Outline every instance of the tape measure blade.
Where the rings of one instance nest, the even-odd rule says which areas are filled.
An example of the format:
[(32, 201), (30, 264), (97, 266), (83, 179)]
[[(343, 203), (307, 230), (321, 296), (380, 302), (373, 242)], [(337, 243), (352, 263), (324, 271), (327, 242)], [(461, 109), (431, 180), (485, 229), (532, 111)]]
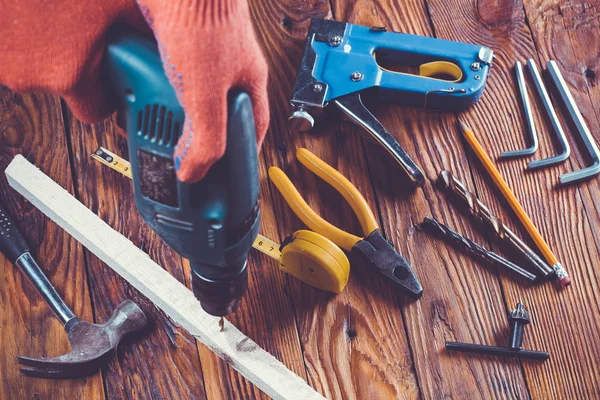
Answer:
[(271, 257), (279, 261), (281, 257), (280, 249), (280, 245), (264, 236), (259, 233), (253, 244), (254, 248)]
[(132, 177), (131, 170), (131, 166), (129, 162), (123, 158), (117, 155), (102, 147), (100, 147), (90, 156), (94, 159), (116, 171), (131, 179)]

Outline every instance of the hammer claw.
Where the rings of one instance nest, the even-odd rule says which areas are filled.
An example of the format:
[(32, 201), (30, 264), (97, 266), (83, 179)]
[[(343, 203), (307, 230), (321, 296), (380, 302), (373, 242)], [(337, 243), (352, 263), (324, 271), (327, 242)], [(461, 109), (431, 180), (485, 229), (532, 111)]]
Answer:
[(114, 357), (119, 342), (126, 334), (138, 331), (144, 328), (147, 322), (146, 318), (142, 310), (132, 301), (126, 300), (117, 307), (108, 321), (103, 324), (94, 324), (80, 320), (68, 327), (68, 335), (72, 350), (65, 354), (57, 356), (35, 358), (27, 357), (18, 357), (18, 362), (23, 366), (22, 371), (25, 375), (49, 378), (64, 378), (88, 376), (96, 372)]
[(72, 351), (64, 355), (53, 357), (35, 358), (18, 356), (18, 361), (21, 366), (21, 372), (29, 376), (47, 378), (67, 378), (82, 377), (94, 374), (113, 357), (114, 352), (110, 351), (100, 355), (92, 360), (82, 361), (75, 361), (76, 354)]
[(88, 370), (84, 370), (72, 371), (56, 369), (57, 370), (50, 369), (46, 370), (33, 368), (29, 367), (25, 367), (20, 369), (22, 374), (30, 377), (43, 378), (59, 379), (68, 378), (77, 378), (84, 377), (92, 375), (97, 371), (96, 369)]
[(68, 377), (63, 374), (63, 371), (55, 370), (40, 370), (35, 368), (29, 367), (22, 367), (20, 370), (22, 374), (28, 376), (32, 377), (45, 378), (59, 378)]
[(22, 367), (20, 370), (24, 375), (32, 377), (45, 378), (52, 378), (56, 379), (65, 378), (75, 378), (88, 376), (94, 374), (97, 370), (97, 368), (91, 369), (79, 369), (75, 370), (61, 369), (43, 369), (31, 367)]

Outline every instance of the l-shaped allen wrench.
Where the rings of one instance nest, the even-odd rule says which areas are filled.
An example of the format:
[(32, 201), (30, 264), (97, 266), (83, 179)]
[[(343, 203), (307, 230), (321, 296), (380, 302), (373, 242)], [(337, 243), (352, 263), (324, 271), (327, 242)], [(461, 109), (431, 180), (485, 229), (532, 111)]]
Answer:
[(535, 126), (534, 118), (530, 101), (527, 93), (527, 89), (522, 64), (517, 60), (514, 67), (520, 94), (528, 132), (531, 144), (529, 148), (501, 152), (501, 158), (520, 157), (527, 156), (535, 153), (538, 148), (538, 143), (537, 132)]
[(557, 155), (548, 158), (536, 160), (529, 162), (529, 168), (532, 169), (544, 167), (557, 164), (566, 161), (570, 155), (570, 147), (557, 115), (544, 84), (541, 76), (533, 59), (527, 60), (527, 64), (532, 76), (537, 90), (550, 121), (558, 139), (561, 149), (561, 153)]
[(560, 71), (556, 62), (552, 60), (547, 62), (547, 68), (552, 79), (574, 123), (581, 138), (590, 154), (593, 161), (592, 165), (585, 168), (560, 175), (559, 179), (562, 184), (566, 184), (580, 181), (591, 177), (600, 173), (600, 152), (596, 143), (583, 117), (580, 112)]

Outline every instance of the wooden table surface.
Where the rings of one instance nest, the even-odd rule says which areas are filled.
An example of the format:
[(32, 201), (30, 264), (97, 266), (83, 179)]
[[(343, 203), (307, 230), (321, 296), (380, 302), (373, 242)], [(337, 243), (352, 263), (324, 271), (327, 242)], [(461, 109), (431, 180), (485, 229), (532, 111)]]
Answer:
[[(280, 272), (275, 261), (253, 250), (250, 257), (250, 287), (241, 307), (230, 321), (329, 399), (436, 398), (590, 398), (600, 396), (600, 268), (600, 181), (596, 179), (566, 188), (557, 187), (559, 174), (590, 164), (569, 120), (564, 124), (575, 151), (565, 164), (533, 173), (525, 172), (526, 159), (497, 162), (499, 169), (574, 280), (572, 287), (562, 290), (552, 283), (532, 286), (483, 265), (418, 230), (418, 222), (431, 215), (494, 249), (498, 243), (446, 200), (446, 196), (431, 185), (442, 168), (454, 172), (523, 237), (524, 231), (460, 137), (455, 114), (429, 112), (395, 105), (373, 104), (371, 109), (424, 170), (427, 180), (423, 189), (412, 191), (374, 147), (360, 139), (356, 127), (335, 117), (315, 133), (296, 133), (287, 129), (288, 104), (310, 17), (323, 17), (398, 31), (488, 45), (497, 56), (482, 100), (459, 117), (470, 125), (494, 160), (502, 151), (526, 146), (523, 118), (513, 72), (513, 62), (533, 58), (540, 64), (556, 59), (591, 130), (600, 141), (600, 28), (600, 1), (534, 0), (527, 1), (419, 0), (386, 1), (356, 0), (251, 0), (252, 17), (270, 67), (271, 126), (260, 157), (262, 213), (262, 234), (279, 241), (302, 226), (267, 179), (265, 170), (273, 164), (284, 169), (317, 212), (338, 226), (358, 233), (358, 222), (339, 195), (294, 160), (294, 149), (305, 146), (346, 175), (361, 191), (372, 206), (386, 236), (412, 264), (425, 290), (422, 299), (412, 302), (395, 292), (385, 281), (360, 266), (354, 266), (346, 290), (337, 296), (318, 291)], [(58, 381), (21, 377), (15, 356), (55, 355), (68, 351), (67, 335), (35, 290), (3, 256), (0, 263), (0, 398), (153, 398), (246, 399), (266, 396), (178, 327), (101, 262), (8, 187), (3, 173), (0, 178), (0, 200), (19, 223), (51, 281), (78, 315), (90, 321), (105, 321), (119, 302), (131, 297), (147, 312), (151, 324), (144, 336), (123, 342), (116, 357), (102, 373), (85, 379)], [(189, 267), (144, 225), (134, 210), (129, 180), (92, 162), (89, 155), (100, 145), (126, 155), (126, 142), (116, 134), (112, 121), (87, 126), (76, 121), (58, 97), (42, 94), (18, 95), (0, 88), (0, 165), (3, 169), (20, 152), (178, 278), (189, 284)], [(534, 316), (526, 330), (524, 347), (549, 351), (551, 359), (543, 363), (449, 354), (443, 349), (445, 340), (506, 345), (508, 327), (506, 311), (522, 300)], [(550, 156), (558, 152), (538, 98), (534, 95), (535, 115), (539, 128), (540, 150), (532, 159)]]

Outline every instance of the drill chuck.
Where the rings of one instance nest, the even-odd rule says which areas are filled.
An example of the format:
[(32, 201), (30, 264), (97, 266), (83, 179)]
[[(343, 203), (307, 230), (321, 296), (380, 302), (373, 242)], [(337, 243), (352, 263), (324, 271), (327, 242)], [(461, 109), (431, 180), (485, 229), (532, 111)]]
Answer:
[(218, 279), (211, 279), (201, 275), (196, 271), (203, 271), (203, 266), (192, 266), (192, 287), (195, 295), (198, 299), (203, 309), (208, 313), (215, 316), (226, 316), (236, 311), (239, 306), (248, 286), (248, 274), (247, 263), (245, 263), (237, 275), (227, 277)]

